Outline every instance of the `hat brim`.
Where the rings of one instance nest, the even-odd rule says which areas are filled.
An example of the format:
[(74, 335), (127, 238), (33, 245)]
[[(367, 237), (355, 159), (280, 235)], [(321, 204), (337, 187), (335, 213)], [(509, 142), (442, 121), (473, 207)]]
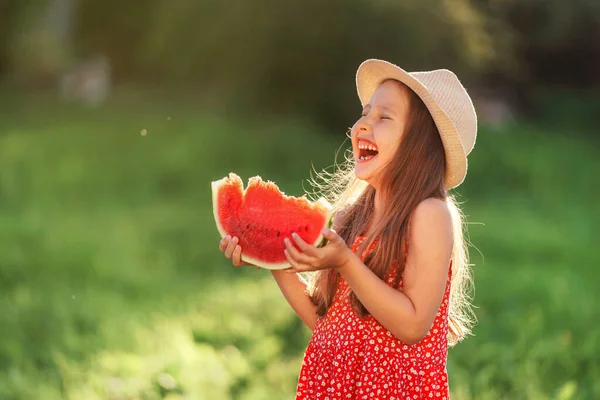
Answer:
[(359, 66), (356, 76), (356, 83), (359, 98), (363, 106), (369, 102), (372, 96), (381, 83), (389, 79), (397, 80), (406, 85), (418, 95), (430, 112), (437, 127), (445, 150), (446, 162), (446, 169), (444, 183), (446, 189), (451, 189), (460, 185), (464, 180), (467, 170), (467, 159), (456, 128), (447, 115), (433, 97), (427, 87), (414, 77), (400, 67), (383, 60), (370, 59), (365, 61)]

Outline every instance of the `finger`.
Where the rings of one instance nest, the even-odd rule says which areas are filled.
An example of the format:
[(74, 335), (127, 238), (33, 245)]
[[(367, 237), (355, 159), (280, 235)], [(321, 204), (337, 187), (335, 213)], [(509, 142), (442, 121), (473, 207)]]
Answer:
[(339, 237), (335, 231), (326, 227), (322, 229), (322, 236), (323, 234), (324, 238), (330, 241), (334, 240)]
[(238, 267), (243, 265), (243, 263), (241, 259), (241, 254), (242, 250), (240, 245), (237, 245), (234, 250), (232, 256), (232, 262), (234, 266)]
[(289, 273), (295, 272), (299, 272), (301, 271), (300, 267), (300, 263), (299, 263), (291, 257), (288, 250), (287, 249), (283, 251), (287, 260), (290, 264), (291, 268), (286, 269), (285, 271)]
[(322, 233), (324, 238), (327, 239), (328, 243), (340, 244), (344, 243), (345, 244), (344, 240), (333, 230), (328, 228), (323, 228)]
[(304, 253), (310, 256), (316, 256), (315, 247), (310, 245), (303, 240), (296, 232), (292, 233), (292, 238), (293, 238), (295, 242), (302, 251)]
[(284, 238), (284, 243), (290, 257), (294, 259), (297, 263), (298, 262), (306, 264), (309, 264), (309, 258), (308, 256), (304, 254), (299, 252), (293, 245), (291, 241), (287, 238)]
[(219, 247), (220, 251), (224, 252), (226, 249), (228, 244), (231, 239), (232, 238), (228, 235), (224, 237), (223, 237), (219, 243)]
[(225, 251), (225, 255), (227, 258), (231, 258), (236, 246), (237, 245), (239, 240), (237, 237), (233, 237), (231, 241), (229, 243)]
[(238, 241), (237, 237), (233, 237), (228, 243), (224, 253), (227, 258), (231, 258), (236, 245), (237, 245)]

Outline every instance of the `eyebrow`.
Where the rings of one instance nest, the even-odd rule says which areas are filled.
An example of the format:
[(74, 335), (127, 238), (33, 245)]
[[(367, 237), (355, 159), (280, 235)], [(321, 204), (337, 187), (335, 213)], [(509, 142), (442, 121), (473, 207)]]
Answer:
[[(391, 113), (389, 114), (397, 115), (397, 113), (392, 109), (388, 107), (384, 106), (377, 106), (377, 108), (379, 108), (386, 112)], [(369, 104), (366, 104), (363, 108), (363, 112), (367, 111), (367, 112), (373, 107)]]

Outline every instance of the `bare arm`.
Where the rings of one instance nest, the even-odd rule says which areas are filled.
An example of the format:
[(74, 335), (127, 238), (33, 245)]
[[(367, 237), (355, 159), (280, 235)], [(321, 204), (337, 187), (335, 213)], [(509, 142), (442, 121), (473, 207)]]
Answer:
[[(316, 307), (310, 300), (306, 291), (306, 285), (300, 278), (298, 274), (285, 271), (271, 271), (284, 296), (290, 305), (306, 325), (313, 331), (317, 320)], [(333, 229), (336, 230), (339, 228), (338, 223), (338, 218), (334, 214), (333, 223)]]
[[(273, 270), (271, 272), (277, 283), (282, 293), (292, 308), (305, 324), (313, 331), (317, 319), (316, 308), (312, 303), (306, 291), (306, 285), (297, 274), (291, 274), (282, 270)], [(234, 266), (240, 266), (251, 265), (241, 260), (242, 249), (238, 244), (239, 241), (237, 237), (230, 238), (226, 237), (221, 240), (219, 247), (222, 252), (223, 251), (226, 257), (231, 259)]]
[(291, 274), (288, 272), (280, 270), (273, 270), (271, 272), (277, 283), (282, 293), (292, 308), (301, 319), (308, 327), (313, 331), (317, 320), (316, 307), (311, 301), (306, 291), (306, 285), (297, 274)]
[(403, 290), (399, 291), (391, 287), (379, 278), (354, 254), (344, 266), (340, 267), (340, 273), (369, 312), (387, 329), (405, 343), (414, 344), (421, 340), (427, 333), (431, 327), (443, 298), (452, 248), (453, 238), (451, 216), (446, 204), (440, 200), (428, 199), (421, 203), (414, 212), (411, 223), (410, 242), (411, 246), (403, 277)]
[(443, 297), (452, 250), (453, 238), (451, 214), (446, 203), (437, 199), (428, 199), (419, 204), (413, 214), (409, 236), (410, 249), (403, 275), (403, 285), (402, 290), (395, 289), (375, 275), (346, 245), (342, 238), (333, 231), (325, 229), (324, 234), (330, 243), (320, 249), (306, 243), (297, 235), (291, 235), (301, 251), (295, 248), (288, 239), (284, 239), (286, 247), (285, 254), (291, 265), (290, 272), (304, 272), (336, 268), (366, 308), (382, 325), (403, 342), (411, 344), (419, 342), (431, 328)]

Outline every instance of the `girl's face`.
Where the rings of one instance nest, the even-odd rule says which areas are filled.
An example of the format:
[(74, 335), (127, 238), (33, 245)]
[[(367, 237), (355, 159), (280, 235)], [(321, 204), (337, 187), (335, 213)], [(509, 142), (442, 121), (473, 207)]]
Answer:
[(396, 151), (405, 128), (409, 109), (409, 100), (408, 89), (398, 82), (393, 80), (388, 80), (379, 86), (368, 103), (364, 106), (361, 118), (355, 123), (351, 130), (351, 135), (353, 151), (356, 162), (355, 173), (357, 178), (366, 181), (377, 189), (379, 185), (378, 177), (383, 169), (392, 159)]

